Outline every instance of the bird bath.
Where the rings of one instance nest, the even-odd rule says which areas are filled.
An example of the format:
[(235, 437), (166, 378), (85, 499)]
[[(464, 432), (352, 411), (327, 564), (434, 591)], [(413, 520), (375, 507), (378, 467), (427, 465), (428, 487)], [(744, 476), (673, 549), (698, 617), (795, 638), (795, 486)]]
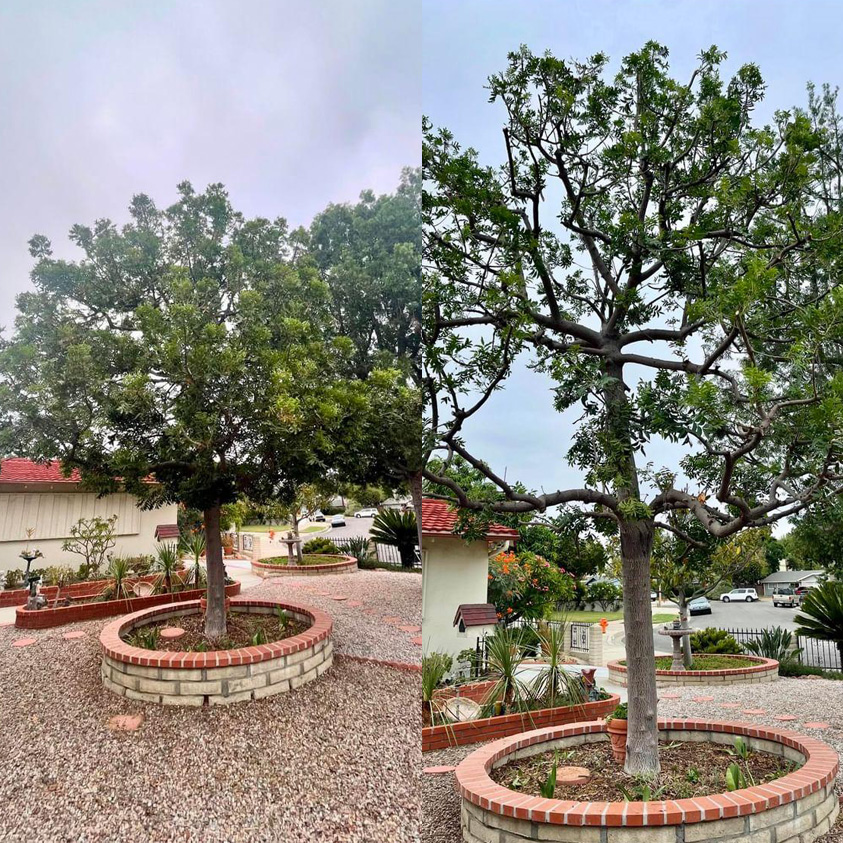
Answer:
[(666, 626), (658, 630), (658, 634), (667, 636), (671, 638), (673, 642), (673, 646), (671, 671), (685, 671), (686, 669), (683, 658), (682, 643), (682, 638), (691, 635), (693, 630), (687, 627), (675, 626)]
[(301, 546), (303, 541), (300, 536), (295, 536), (290, 530), (286, 536), (279, 540), (287, 546), (288, 565), (298, 565), (301, 557)]

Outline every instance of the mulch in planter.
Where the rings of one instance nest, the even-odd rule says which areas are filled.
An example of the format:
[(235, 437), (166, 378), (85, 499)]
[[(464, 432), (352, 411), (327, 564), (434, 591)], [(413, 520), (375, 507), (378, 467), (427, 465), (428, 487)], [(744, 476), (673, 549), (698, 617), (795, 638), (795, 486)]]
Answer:
[(145, 631), (153, 627), (161, 629), (177, 626), (185, 630), (185, 635), (175, 639), (158, 638), (155, 649), (169, 651), (203, 651), (236, 649), (256, 645), (255, 636), (262, 629), (267, 637), (258, 643), (270, 643), (282, 640), (304, 632), (309, 628), (309, 624), (287, 616), (282, 629), (277, 615), (256, 614), (241, 612), (229, 612), (226, 618), (227, 633), (224, 638), (211, 642), (204, 635), (205, 617), (203, 613), (195, 613), (146, 624), (131, 631), (123, 637), (129, 643), (135, 646), (143, 646), (137, 635), (138, 629)]
[[(725, 776), (730, 764), (736, 762), (745, 770), (744, 763), (728, 752), (729, 747), (709, 742), (660, 744), (661, 770), (655, 788), (666, 787), (655, 799), (675, 799), (700, 797), (728, 791)], [(625, 774), (622, 768), (613, 758), (610, 743), (606, 741), (558, 751), (559, 768), (566, 766), (586, 767), (592, 774), (588, 783), (578, 785), (558, 783), (553, 796), (557, 799), (587, 801), (624, 801), (623, 787), (631, 794), (637, 783), (635, 779)], [(541, 796), (540, 786), (546, 781), (554, 761), (554, 751), (507, 763), (489, 773), (498, 784), (525, 794)], [(757, 785), (771, 781), (796, 770), (798, 765), (780, 756), (754, 751), (749, 754), (749, 768)]]

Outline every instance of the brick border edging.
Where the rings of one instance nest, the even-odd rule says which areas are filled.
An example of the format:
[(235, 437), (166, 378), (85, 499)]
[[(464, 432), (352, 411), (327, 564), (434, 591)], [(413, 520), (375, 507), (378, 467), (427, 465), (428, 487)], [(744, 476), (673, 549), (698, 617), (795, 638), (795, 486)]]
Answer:
[[(719, 684), (729, 685), (755, 682), (772, 681), (778, 677), (779, 662), (765, 657), (739, 654), (729, 654), (730, 658), (734, 658), (756, 662), (745, 667), (714, 670), (695, 670), (685, 671), (655, 670), (657, 684), (680, 686), (687, 684), (705, 684), (706, 680)], [(627, 666), (620, 664), (619, 659), (607, 662), (610, 681), (625, 686), (626, 680)]]
[(269, 564), (253, 560), (251, 564), (252, 573), (263, 578), (267, 578), (291, 576), (312, 576), (330, 574), (350, 574), (358, 570), (356, 557), (343, 554), (317, 554), (324, 556), (332, 556), (343, 561), (339, 562), (315, 565), (283, 565)]
[(613, 694), (607, 699), (570, 706), (561, 706), (528, 712), (511, 714), (435, 726), (422, 727), (422, 752), (429, 752), (456, 746), (462, 746), (525, 733), (525, 729), (534, 730), (592, 720), (610, 714), (620, 702), (619, 695)]
[[(57, 607), (50, 607), (37, 610), (28, 610), (24, 607), (17, 608), (14, 625), (21, 629), (41, 629), (52, 628), (71, 623), (88, 621), (137, 611), (161, 605), (188, 602), (204, 596), (206, 588), (199, 588), (179, 592), (154, 595)], [(224, 587), (227, 597), (235, 597), (241, 593), (241, 583), (238, 581)]]
[[(527, 829), (534, 823), (562, 826), (609, 828), (636, 828), (656, 826), (683, 826), (720, 820), (738, 819), (798, 802), (828, 787), (831, 800), (838, 803), (832, 787), (839, 769), (838, 755), (832, 748), (817, 739), (803, 736), (791, 731), (754, 726), (750, 724), (682, 719), (660, 719), (658, 723), (660, 731), (698, 731), (739, 735), (775, 743), (794, 750), (805, 759), (803, 766), (796, 771), (763, 785), (692, 799), (665, 800), (648, 802), (583, 802), (527, 796), (494, 783), (488, 772), (496, 763), (526, 747), (569, 738), (606, 732), (606, 723), (601, 721), (540, 729), (496, 741), (473, 752), (459, 764), (455, 772), (458, 790), (463, 800), (490, 814), (524, 821)], [(781, 835), (780, 841), (792, 839)]]

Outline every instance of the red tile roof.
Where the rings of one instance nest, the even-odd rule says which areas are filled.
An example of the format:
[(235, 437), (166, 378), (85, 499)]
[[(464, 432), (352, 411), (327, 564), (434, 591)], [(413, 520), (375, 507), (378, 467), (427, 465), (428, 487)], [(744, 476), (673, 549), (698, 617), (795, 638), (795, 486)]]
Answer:
[[(433, 499), (422, 499), (422, 534), (428, 536), (449, 536), (454, 535), (454, 527), (456, 526), (458, 514), (447, 502)], [(499, 524), (491, 524), (485, 536), (486, 540), (518, 539), (518, 531)]]
[(470, 627), (488, 625), (495, 625), (498, 621), (496, 609), (493, 604), (486, 603), (484, 604), (461, 604), (458, 608), (452, 625), (457, 626), (461, 617), (464, 627)]
[(9, 483), (25, 483), (29, 484), (38, 483), (78, 483), (80, 479), (79, 471), (75, 470), (70, 477), (63, 476), (60, 469), (60, 463), (56, 461), (40, 464), (24, 458), (9, 458), (0, 460), (0, 484)]

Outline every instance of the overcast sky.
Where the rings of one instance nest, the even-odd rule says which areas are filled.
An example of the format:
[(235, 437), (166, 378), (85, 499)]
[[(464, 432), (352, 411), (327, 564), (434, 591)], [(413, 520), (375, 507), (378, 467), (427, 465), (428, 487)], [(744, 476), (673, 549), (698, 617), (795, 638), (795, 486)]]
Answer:
[[(506, 68), (506, 55), (524, 42), (535, 54), (549, 49), (559, 58), (585, 58), (602, 51), (612, 57), (611, 72), (615, 73), (620, 59), (653, 38), (670, 48), (673, 75), (686, 80), (701, 50), (715, 44), (729, 53), (723, 72), (728, 78), (744, 62), (757, 63), (768, 86), (765, 102), (757, 110), (759, 122), (766, 122), (776, 109), (806, 105), (806, 82), (843, 84), (843, 5), (835, 0), (800, 2), (773, 0), (664, 0), (535, 0), (515, 4), (507, 0), (424, 0), (423, 59), (423, 110), (436, 126), (448, 126), (463, 145), (475, 147), (485, 163), (498, 165), (505, 160), (501, 132), (504, 121), (501, 104), (490, 105), (484, 86), (487, 77)], [(577, 483), (576, 475), (564, 462), (571, 430), (570, 420), (554, 412), (548, 382), (522, 368), (510, 379), (505, 390), (495, 395), (467, 429), (467, 443), (474, 453), (511, 480), (520, 480), (531, 488), (553, 491)], [(676, 467), (681, 451), (663, 444), (651, 447), (645, 458), (655, 464)]]
[(131, 196), (144, 191), (162, 208), (176, 199), (176, 183), (189, 179), (198, 190), (215, 181), (226, 184), (234, 206), (248, 216), (286, 217), (292, 225), (306, 224), (330, 202), (355, 201), (363, 188), (390, 193), (398, 183), (401, 167), (420, 163), (421, 65), (421, 10), (418, 0), (195, 0), (125, 0), (2, 0), (0, 14), (0, 327), (12, 325), (15, 295), (29, 286), (30, 257), (26, 243), (35, 232), (50, 237), (59, 256), (74, 256), (65, 236), (72, 225), (106, 217), (123, 223)]

